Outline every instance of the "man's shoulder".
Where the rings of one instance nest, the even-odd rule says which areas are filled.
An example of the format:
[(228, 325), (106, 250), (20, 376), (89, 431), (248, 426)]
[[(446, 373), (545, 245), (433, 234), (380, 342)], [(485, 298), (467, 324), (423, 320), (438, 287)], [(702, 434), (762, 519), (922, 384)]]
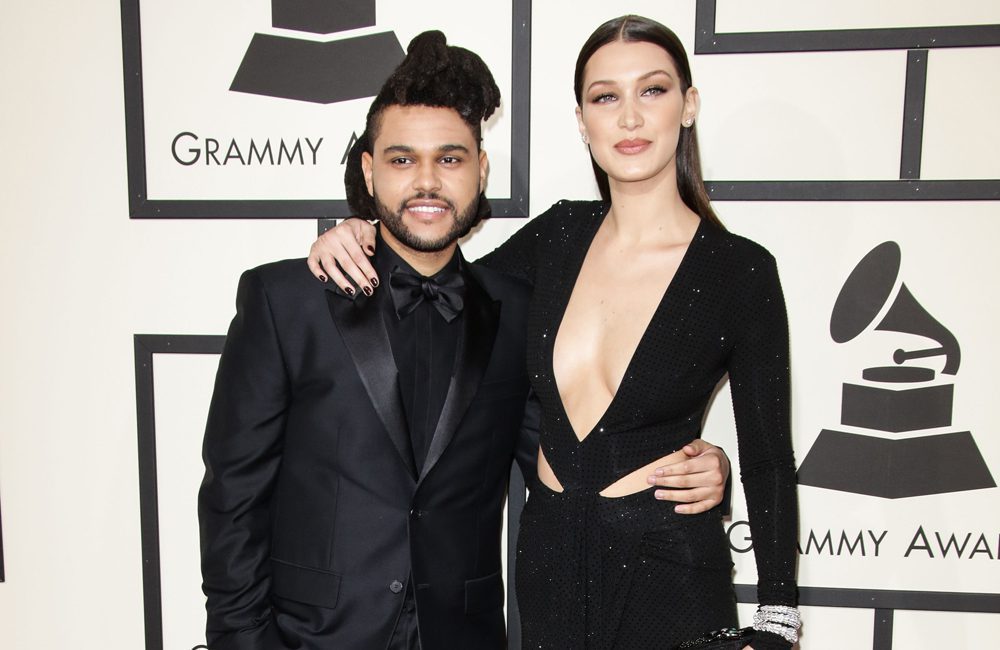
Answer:
[(319, 283), (310, 273), (305, 258), (295, 258), (269, 262), (247, 270), (244, 275), (256, 276), (266, 283), (301, 283), (309, 279)]
[(327, 286), (313, 276), (309, 269), (305, 258), (298, 258), (270, 262), (247, 270), (243, 273), (241, 282), (255, 282), (260, 284), (268, 295), (276, 296), (285, 295), (300, 295), (304, 292), (314, 292)]

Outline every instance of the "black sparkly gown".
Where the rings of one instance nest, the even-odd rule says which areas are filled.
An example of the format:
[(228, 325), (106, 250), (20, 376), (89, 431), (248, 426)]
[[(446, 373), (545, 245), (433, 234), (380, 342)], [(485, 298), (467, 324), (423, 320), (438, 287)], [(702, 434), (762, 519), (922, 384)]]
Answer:
[[(555, 385), (552, 363), (554, 340), (584, 258), (609, 206), (600, 202), (560, 202), (532, 221), (481, 262), (493, 268), (523, 278), (534, 285), (528, 325), (528, 371), (544, 412), (540, 445), (565, 491), (558, 494), (535, 480), (522, 516), (517, 552), (516, 583), (524, 650), (663, 649), (737, 622), (730, 552), (718, 508), (699, 515), (675, 515), (672, 503), (655, 500), (650, 490), (616, 499), (597, 494), (623, 476), (679, 448), (700, 434), (706, 406), (719, 380), (728, 371), (737, 427), (740, 464), (759, 576), (758, 595), (761, 604), (794, 605), (797, 520), (795, 469), (789, 430), (788, 332), (784, 303), (773, 257), (759, 245), (702, 221), (631, 360), (613, 401), (590, 433), (580, 442), (571, 427)], [(791, 644), (771, 633), (757, 633), (754, 650), (785, 649)]]

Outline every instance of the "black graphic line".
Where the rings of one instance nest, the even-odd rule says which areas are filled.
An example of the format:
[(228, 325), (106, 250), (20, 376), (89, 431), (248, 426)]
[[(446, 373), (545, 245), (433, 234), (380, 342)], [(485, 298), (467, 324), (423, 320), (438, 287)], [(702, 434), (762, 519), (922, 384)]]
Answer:
[[(921, 610), (932, 611), (972, 613), (1000, 613), (1000, 593), (970, 593), (838, 588), (816, 587), (799, 587), (799, 604), (806, 606), (829, 607), (840, 607), (864, 609)], [(737, 601), (743, 603), (756, 603), (756, 586), (748, 584), (736, 584), (735, 588)]]
[(894, 610), (890, 609), (877, 609), (874, 611), (873, 650), (892, 650), (893, 644), (893, 634)]
[(1000, 45), (1000, 24), (976, 25), (853, 29), (717, 33), (716, 28), (717, 0), (698, 0), (696, 7), (696, 25), (695, 54), (773, 53), (819, 51), (898, 50), (965, 47), (988, 47)]
[(491, 201), (492, 215), (507, 217), (527, 217), (529, 213), (530, 147), (531, 71), (532, 23), (531, 0), (513, 0), (512, 5), (511, 91), (510, 95), (511, 125), (510, 146), (511, 158), (510, 199), (505, 201)]
[(909, 201), (923, 200), (946, 201), (983, 200), (1000, 200), (1000, 179), (978, 180), (874, 180), (858, 181), (854, 180), (764, 181), (707, 181), (706, 186), (713, 201)]
[(337, 225), (338, 221), (337, 219), (322, 219), (317, 219), (317, 238), (323, 234)]
[(139, 8), (139, 0), (121, 0), (121, 9), (125, 113), (126, 125), (126, 150), (130, 217), (134, 217), (142, 212), (147, 202), (147, 181), (142, 66), (142, 53)]
[(901, 149), (900, 180), (914, 180), (920, 178), (923, 128), (929, 50), (910, 50), (907, 54), (907, 61)]
[(153, 360), (153, 354), (164, 353), (189, 354), (221, 354), (225, 336), (173, 335), (140, 335), (134, 335), (134, 344), (139, 474), (140, 520), (142, 559), (144, 621), (145, 633), (145, 650), (164, 650), (163, 632), (158, 510), (158, 483), (157, 472)]

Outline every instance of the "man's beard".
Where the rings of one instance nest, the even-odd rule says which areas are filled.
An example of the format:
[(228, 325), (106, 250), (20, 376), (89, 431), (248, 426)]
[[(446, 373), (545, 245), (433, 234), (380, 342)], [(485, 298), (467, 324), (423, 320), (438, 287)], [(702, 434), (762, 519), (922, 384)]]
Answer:
[[(420, 252), (437, 252), (446, 248), (468, 233), (479, 222), (478, 211), (479, 195), (459, 212), (453, 202), (439, 195), (432, 193), (421, 193), (403, 200), (395, 212), (381, 201), (376, 193), (374, 197), (375, 207), (382, 225), (399, 241), (410, 249)], [(442, 201), (455, 216), (451, 229), (443, 236), (436, 239), (424, 239), (417, 236), (404, 225), (402, 216), (408, 202), (419, 199)]]

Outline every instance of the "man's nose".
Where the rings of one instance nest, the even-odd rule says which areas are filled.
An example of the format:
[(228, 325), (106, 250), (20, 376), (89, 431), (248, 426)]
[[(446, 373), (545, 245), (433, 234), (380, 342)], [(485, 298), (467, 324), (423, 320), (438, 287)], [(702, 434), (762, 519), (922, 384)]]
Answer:
[(414, 180), (414, 189), (421, 192), (435, 192), (439, 190), (441, 186), (439, 172), (436, 162), (422, 162), (418, 164), (416, 176)]

